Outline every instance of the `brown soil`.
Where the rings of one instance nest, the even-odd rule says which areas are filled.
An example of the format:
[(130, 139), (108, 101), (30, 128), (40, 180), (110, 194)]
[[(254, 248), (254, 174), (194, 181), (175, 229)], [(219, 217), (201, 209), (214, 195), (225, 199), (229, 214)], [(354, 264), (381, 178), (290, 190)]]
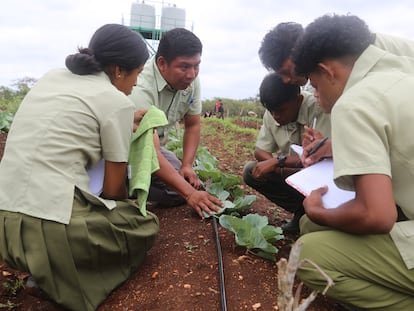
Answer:
[[(225, 307), (221, 305), (220, 283), (218, 258), (212, 220), (202, 221), (189, 207), (183, 206), (176, 208), (151, 208), (160, 219), (160, 233), (158, 241), (148, 254), (146, 261), (124, 284), (114, 291), (99, 307), (97, 311), (122, 311), (145, 310), (161, 311), (172, 310), (231, 310), (278, 310), (277, 304), (278, 290), (277, 267), (275, 263), (247, 254), (244, 248), (237, 246), (233, 234), (218, 225), (219, 239), (221, 246), (224, 271)], [(10, 306), (9, 310), (26, 310), (61, 311), (63, 308), (23, 286), (18, 287), (15, 294), (6, 289), (5, 282), (14, 285), (20, 279), (26, 280), (27, 274), (12, 270), (0, 261), (0, 309)], [(252, 153), (246, 154), (237, 151), (230, 156), (228, 150), (224, 150), (222, 142), (217, 140), (214, 135), (202, 135), (202, 142), (220, 162), (219, 168), (227, 173), (241, 175), (244, 163), (252, 158)], [(246, 194), (251, 193), (258, 195), (258, 199), (252, 206), (249, 212), (267, 215), (271, 224), (278, 226), (292, 216), (260, 195), (245, 187)], [(307, 310), (314, 311), (340, 310), (336, 303), (320, 295)], [(298, 236), (288, 236), (276, 244), (279, 250), (277, 260), (288, 257), (291, 245)], [(244, 134), (237, 139), (244, 141), (255, 139), (252, 135)], [(303, 294), (307, 296), (311, 292), (305, 288)], [(240, 155), (234, 159), (234, 154)], [(257, 124), (252, 125), (255, 129)]]
[(5, 132), (0, 131), (0, 161), (3, 155), (5, 144), (7, 137), (7, 133)]

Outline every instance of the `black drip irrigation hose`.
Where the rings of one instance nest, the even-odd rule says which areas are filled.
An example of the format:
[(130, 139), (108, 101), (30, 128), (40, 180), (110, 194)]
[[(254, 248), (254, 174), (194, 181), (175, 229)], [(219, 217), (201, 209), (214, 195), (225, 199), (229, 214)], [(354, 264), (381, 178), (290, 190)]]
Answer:
[(220, 288), (220, 298), (221, 310), (223, 311), (227, 311), (226, 296), (225, 290), (223, 262), (221, 247), (219, 236), (218, 232), (217, 221), (216, 217), (212, 216), (213, 229), (214, 231), (216, 243), (218, 259), (219, 278)]

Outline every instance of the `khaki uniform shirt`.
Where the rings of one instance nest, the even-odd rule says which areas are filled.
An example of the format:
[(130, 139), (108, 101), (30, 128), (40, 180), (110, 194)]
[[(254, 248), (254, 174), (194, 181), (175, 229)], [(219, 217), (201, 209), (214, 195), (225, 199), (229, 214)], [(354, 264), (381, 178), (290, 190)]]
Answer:
[(169, 129), (174, 126), (177, 121), (181, 121), (186, 114), (193, 115), (201, 114), (202, 109), (200, 87), (200, 82), (198, 76), (186, 90), (176, 90), (172, 88), (162, 76), (158, 68), (154, 56), (146, 64), (142, 72), (139, 76), (137, 85), (130, 96), (137, 109), (148, 109), (149, 105), (154, 105), (165, 113), (168, 120), (168, 125), (157, 129), (160, 139), (161, 144), (166, 144)]
[(395, 201), (410, 221), (397, 222), (391, 232), (391, 236), (408, 268), (414, 268), (414, 141), (411, 136), (414, 131), (414, 108), (412, 96), (412, 90), (414, 86), (414, 59), (390, 54), (373, 46), (369, 46), (355, 63), (352, 71), (343, 93), (334, 106), (331, 114), (332, 124), (334, 170), (334, 178), (339, 187), (354, 191), (353, 176), (367, 174), (384, 174), (391, 177)]
[(266, 109), (263, 119), (263, 124), (259, 132), (255, 146), (270, 153), (282, 153), (287, 155), (291, 154), (290, 145), (295, 144), (301, 145), (304, 131), (304, 125), (312, 127), (315, 117), (317, 120), (316, 125), (316, 129), (321, 132), (325, 136), (330, 136), (330, 132), (331, 128), (330, 123), (330, 116), (324, 113), (317, 102), (317, 100), (311, 93), (305, 92), (301, 92), (304, 98), (300, 108), (296, 122), (292, 122), (285, 125), (280, 125), (275, 121), (270, 112)]
[(89, 191), (89, 177), (86, 171), (102, 159), (115, 162), (127, 162), (132, 130), (134, 107), (128, 97), (114, 87), (105, 73), (81, 76), (73, 74), (65, 69), (51, 70), (38, 81), (22, 102), (12, 124), (8, 137), (4, 156), (0, 164), (0, 209), (10, 211), (19, 212), (36, 217), (67, 224), (70, 220), (75, 187), (79, 188), (88, 199), (94, 203), (111, 208), (115, 207), (115, 201), (102, 199), (95, 196)]
[(374, 45), (378, 47), (383, 50), (387, 51), (398, 56), (405, 56), (414, 57), (414, 40), (410, 40), (405, 38), (402, 38), (386, 34), (376, 33), (376, 39)]

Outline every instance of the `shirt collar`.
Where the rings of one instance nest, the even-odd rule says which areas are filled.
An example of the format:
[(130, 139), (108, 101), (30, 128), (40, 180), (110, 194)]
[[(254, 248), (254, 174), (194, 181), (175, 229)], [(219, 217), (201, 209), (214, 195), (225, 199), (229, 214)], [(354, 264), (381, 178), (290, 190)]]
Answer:
[(151, 60), (151, 64), (154, 72), (154, 76), (156, 81), (158, 92), (161, 92), (163, 89), (167, 89), (172, 92), (176, 92), (176, 90), (171, 87), (168, 83), (163, 77), (156, 63), (156, 58), (154, 55)]
[(359, 57), (355, 63), (352, 70), (344, 89), (344, 93), (346, 91), (358, 82), (365, 76), (369, 73), (379, 60), (387, 52), (372, 45), (370, 45)]

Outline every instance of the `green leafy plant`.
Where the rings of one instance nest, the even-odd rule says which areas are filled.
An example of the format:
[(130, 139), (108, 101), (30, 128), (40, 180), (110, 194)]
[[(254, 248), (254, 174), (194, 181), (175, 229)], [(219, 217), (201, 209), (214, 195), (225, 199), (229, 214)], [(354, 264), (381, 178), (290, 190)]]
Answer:
[(16, 308), (21, 305), (19, 304), (13, 303), (13, 302), (9, 300), (8, 299), (6, 303), (0, 303), (0, 309), (6, 309), (11, 310)]
[[(257, 198), (255, 195), (244, 196), (243, 192), (240, 186), (242, 180), (237, 176), (224, 173), (217, 169), (218, 160), (213, 156), (211, 154), (206, 147), (199, 147), (197, 153), (194, 169), (200, 179), (204, 182), (206, 190), (211, 194), (216, 196), (224, 203), (224, 207), (216, 214), (219, 215), (223, 213), (239, 214), (251, 206)], [(175, 136), (175, 130), (170, 130), (169, 141), (165, 148), (175, 153), (177, 157), (182, 159), (182, 141)], [(207, 213), (203, 213), (206, 218), (211, 217)]]
[(248, 214), (241, 218), (229, 215), (221, 215), (219, 218), (219, 223), (225, 228), (235, 234), (236, 243), (240, 246), (246, 247), (248, 252), (255, 255), (272, 261), (276, 260), (275, 255), (279, 250), (271, 244), (279, 240), (284, 238), (281, 228), (279, 228), (269, 225), (267, 217), (256, 214)]
[[(214, 195), (220, 199), (224, 203), (223, 207), (219, 209), (219, 210), (216, 214), (216, 216), (223, 214), (229, 214), (235, 216), (239, 216), (242, 212), (250, 207), (256, 200), (257, 196), (253, 195), (249, 195), (245, 196), (241, 195), (236, 196), (232, 201), (228, 199), (231, 193), (223, 189), (221, 185), (217, 184), (212, 184), (205, 189), (210, 193)], [(211, 216), (204, 212), (203, 213), (205, 218), (209, 218)]]
[(24, 283), (23, 279), (15, 279), (13, 280), (8, 280), (4, 282), (3, 283), (3, 287), (8, 294), (10, 295), (15, 296), (20, 288), (23, 288), (24, 284)]
[(10, 127), (12, 123), (14, 116), (11, 112), (3, 111), (5, 110), (0, 109), (0, 131), (7, 132), (10, 130)]
[[(204, 183), (206, 191), (217, 197), (223, 202), (223, 206), (213, 217), (219, 218), (220, 225), (235, 234), (235, 239), (237, 244), (247, 248), (248, 253), (273, 261), (275, 261), (275, 255), (279, 250), (271, 244), (284, 238), (281, 228), (268, 225), (268, 217), (255, 214), (249, 214), (240, 218), (241, 214), (247, 210), (257, 199), (256, 195), (244, 195), (241, 185), (242, 182), (240, 177), (233, 175), (224, 173), (217, 169), (218, 161), (214, 156), (212, 156), (206, 147), (200, 147), (198, 150), (194, 168), (200, 178)], [(182, 156), (182, 141), (174, 136), (174, 131), (170, 131), (171, 138), (167, 148), (171, 151), (175, 152), (178, 157)], [(211, 217), (208, 213), (202, 212), (205, 218)]]

